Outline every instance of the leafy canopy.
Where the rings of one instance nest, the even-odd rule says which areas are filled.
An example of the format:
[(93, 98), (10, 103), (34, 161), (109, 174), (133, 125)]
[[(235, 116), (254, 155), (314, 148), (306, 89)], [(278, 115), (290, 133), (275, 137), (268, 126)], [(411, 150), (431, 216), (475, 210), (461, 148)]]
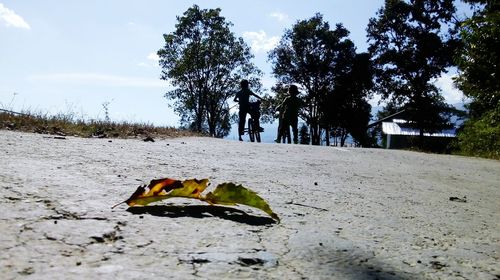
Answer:
[(459, 28), (462, 42), (462, 47), (457, 56), (457, 62), (459, 74), (455, 82), (471, 102), (467, 104), (470, 119), (466, 121), (463, 130), (459, 133), (458, 144), (461, 152), (467, 155), (487, 157), (500, 159), (500, 67), (500, 20), (500, 3), (496, 1), (472, 1), (466, 1), (475, 4), (480, 4), (472, 17), (462, 22)]
[(469, 105), (470, 112), (472, 117), (478, 117), (500, 106), (500, 47), (500, 3), (497, 6), (489, 5), (485, 7), (470, 18), (462, 22), (460, 26), (460, 34), (462, 43), (462, 47), (456, 60), (459, 70), (459, 74), (456, 83), (466, 96), (472, 99)]

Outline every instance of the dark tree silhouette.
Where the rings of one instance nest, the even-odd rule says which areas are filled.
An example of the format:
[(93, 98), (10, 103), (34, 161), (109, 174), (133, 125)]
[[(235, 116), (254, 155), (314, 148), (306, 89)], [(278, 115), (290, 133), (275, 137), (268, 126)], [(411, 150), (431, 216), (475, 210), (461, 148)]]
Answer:
[(376, 69), (375, 74), (375, 88), (382, 98), (395, 104), (399, 107), (407, 109), (407, 116), (419, 130), (421, 141), (425, 132), (434, 132), (450, 126), (449, 120), (452, 107), (444, 102), (444, 99), (437, 87), (432, 84), (433, 80), (441, 75), (452, 63), (452, 56), (457, 46), (457, 41), (449, 35), (453, 35), (453, 30), (449, 24), (455, 11), (453, 0), (386, 0), (384, 7), (379, 10), (377, 17), (370, 19), (367, 30), (370, 45), (369, 50), (372, 54)]
[(333, 91), (329, 94), (327, 99), (328, 105), (325, 115), (329, 117), (328, 123), (330, 124), (332, 131), (336, 132), (336, 136), (340, 138), (340, 145), (344, 147), (347, 136), (351, 135), (358, 144), (364, 146), (368, 145), (367, 125), (371, 117), (371, 106), (367, 101), (370, 91), (373, 86), (373, 69), (368, 52), (354, 55), (354, 58), (349, 57), (347, 71), (337, 75)]
[(321, 133), (323, 129), (328, 134), (330, 127), (330, 117), (325, 113), (336, 109), (328, 106), (328, 96), (333, 93), (336, 83), (336, 78), (346, 72), (350, 72), (349, 68), (356, 54), (353, 42), (347, 38), (349, 31), (340, 24), (336, 24), (334, 31), (330, 29), (330, 25), (324, 21), (322, 14), (318, 14), (307, 20), (298, 21), (290, 30), (286, 30), (279, 43), (269, 54), (269, 59), (273, 64), (273, 74), (278, 80), (278, 84), (298, 84), (304, 91), (302, 96), (305, 106), (302, 111), (301, 118), (306, 121), (310, 128), (311, 141), (313, 145), (319, 145), (321, 141)]
[(227, 101), (238, 90), (239, 82), (242, 78), (249, 79), (253, 90), (258, 92), (261, 86), (260, 81), (261, 72), (249, 61), (253, 58), (249, 48), (241, 38), (237, 38), (229, 29), (233, 25), (220, 15), (221, 9), (200, 9), (196, 4), (185, 12), (182, 17), (177, 17), (178, 22), (175, 27), (175, 31), (164, 35), (165, 45), (158, 53), (162, 70), (162, 79), (169, 81), (175, 88), (165, 94), (166, 98), (175, 100), (174, 109), (181, 117), (181, 124), (189, 127), (195, 131), (207, 133), (213, 137), (224, 137), (229, 133), (230, 125), (229, 107)]

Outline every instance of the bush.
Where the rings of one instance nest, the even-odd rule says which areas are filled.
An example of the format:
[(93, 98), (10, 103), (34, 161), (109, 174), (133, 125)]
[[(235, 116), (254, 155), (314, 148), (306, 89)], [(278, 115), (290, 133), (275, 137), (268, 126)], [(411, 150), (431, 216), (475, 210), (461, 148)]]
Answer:
[(500, 109), (496, 109), (485, 114), (480, 119), (471, 119), (466, 122), (462, 131), (458, 136), (458, 146), (461, 154), (469, 156), (476, 156), (496, 159), (500, 159)]

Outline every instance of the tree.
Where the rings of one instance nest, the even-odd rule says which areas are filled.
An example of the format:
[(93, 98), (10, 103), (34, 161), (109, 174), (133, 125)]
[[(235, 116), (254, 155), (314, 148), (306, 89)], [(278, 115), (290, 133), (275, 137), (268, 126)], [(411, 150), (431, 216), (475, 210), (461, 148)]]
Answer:
[(407, 117), (420, 132), (420, 138), (422, 141), (424, 132), (435, 132), (451, 126), (449, 113), (453, 111), (451, 106), (446, 104), (438, 88), (432, 84), (433, 80), (439, 77), (452, 63), (452, 56), (458, 44), (453, 37), (453, 30), (449, 25), (455, 11), (453, 0), (386, 0), (384, 7), (379, 10), (377, 18), (371, 18), (367, 29), (370, 46), (369, 50), (372, 55), (375, 65), (375, 90), (382, 95), (382, 99), (396, 104), (401, 108), (407, 109)]
[(346, 71), (337, 76), (334, 89), (328, 97), (328, 114), (330, 118), (328, 123), (331, 125), (331, 129), (336, 132), (336, 136), (340, 136), (340, 145), (344, 147), (347, 136), (349, 135), (360, 145), (365, 146), (369, 145), (367, 130), (368, 123), (371, 117), (371, 106), (367, 100), (369, 93), (373, 86), (373, 67), (368, 53), (359, 53), (350, 58), (345, 62), (349, 63)]
[(485, 113), (498, 107), (500, 103), (500, 51), (498, 47), (500, 43), (500, 4), (492, 5), (483, 6), (483, 9), (476, 11), (473, 17), (462, 22), (460, 26), (460, 33), (463, 47), (460, 51), (457, 57), (457, 63), (459, 70), (459, 74), (456, 83), (466, 96), (472, 99), (469, 106), (471, 117), (479, 117)]
[(462, 151), (469, 155), (473, 155), (500, 158), (500, 84), (499, 80), (500, 74), (500, 51), (498, 47), (500, 43), (500, 2), (483, 0), (481, 1), (468, 1), (466, 2), (481, 4), (472, 17), (462, 22), (460, 26), (460, 33), (463, 46), (457, 55), (457, 62), (459, 73), (456, 83), (459, 87), (470, 100), (468, 106), (470, 119), (466, 121), (463, 131), (459, 135), (459, 145)]
[(250, 61), (253, 57), (249, 48), (241, 38), (237, 38), (230, 30), (232, 23), (228, 22), (220, 15), (221, 9), (200, 9), (196, 4), (185, 12), (182, 17), (178, 17), (174, 32), (164, 35), (165, 46), (158, 51), (162, 73), (161, 79), (170, 81), (174, 88), (166, 93), (165, 97), (174, 101), (174, 110), (181, 116), (181, 124), (187, 126), (195, 131), (207, 133), (213, 137), (224, 137), (229, 133), (230, 125), (229, 107), (227, 101), (236, 92), (240, 80), (244, 78), (249, 80), (254, 90), (259, 90), (261, 73)]
[(305, 92), (303, 99), (305, 105), (301, 117), (309, 125), (312, 144), (319, 145), (321, 141), (321, 131), (325, 129), (328, 133), (329, 126), (326, 122), (328, 118), (325, 114), (329, 109), (327, 105), (327, 95), (333, 91), (336, 76), (346, 71), (349, 64), (344, 62), (355, 55), (354, 44), (347, 37), (349, 33), (341, 24), (337, 24), (334, 30), (330, 30), (330, 25), (323, 20), (322, 14), (318, 14), (307, 20), (298, 21), (290, 30), (286, 30), (279, 43), (269, 54), (269, 59), (273, 64), (273, 74), (278, 80), (278, 84), (298, 84)]

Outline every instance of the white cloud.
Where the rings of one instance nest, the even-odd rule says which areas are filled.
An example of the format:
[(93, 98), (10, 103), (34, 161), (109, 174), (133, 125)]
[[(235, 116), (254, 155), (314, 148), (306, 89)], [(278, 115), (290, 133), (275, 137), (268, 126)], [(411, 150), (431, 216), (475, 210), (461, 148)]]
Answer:
[(453, 83), (453, 79), (456, 75), (452, 74), (445, 73), (435, 80), (434, 84), (443, 91), (442, 92), (442, 93), (447, 103), (452, 104), (460, 103), (463, 102), (464, 95), (463, 95), (462, 91), (456, 88)]
[(277, 36), (268, 37), (268, 36), (265, 31), (261, 30), (257, 32), (245, 32), (243, 33), (243, 37), (251, 41), (251, 47), (255, 53), (264, 52), (266, 52), (272, 49), (277, 45), (279, 41), (279, 37)]
[(148, 61), (146, 62), (139, 62), (137, 65), (141, 67), (154, 67), (159, 65), (158, 61), (159, 63), (160, 58), (157, 54), (156, 52), (152, 52), (146, 57)]
[(270, 14), (269, 15), (269, 16), (276, 19), (280, 22), (283, 22), (288, 21), (289, 17), (288, 15), (280, 12), (274, 12)]
[(9, 9), (2, 4), (0, 2), (0, 22), (3, 22), (7, 27), (11, 26), (17, 28), (31, 29), (30, 25), (20, 16), (15, 13), (14, 11)]
[(31, 81), (37, 81), (58, 83), (75, 84), (81, 85), (100, 86), (125, 87), (145, 87), (152, 88), (150, 87), (165, 88), (168, 84), (166, 81), (152, 78), (132, 77), (105, 74), (93, 73), (54, 73), (48, 74), (34, 75), (28, 78)]
[(150, 53), (147, 57), (148, 60), (151, 60), (156, 62), (160, 60), (160, 58), (157, 54), (156, 52), (154, 52)]

